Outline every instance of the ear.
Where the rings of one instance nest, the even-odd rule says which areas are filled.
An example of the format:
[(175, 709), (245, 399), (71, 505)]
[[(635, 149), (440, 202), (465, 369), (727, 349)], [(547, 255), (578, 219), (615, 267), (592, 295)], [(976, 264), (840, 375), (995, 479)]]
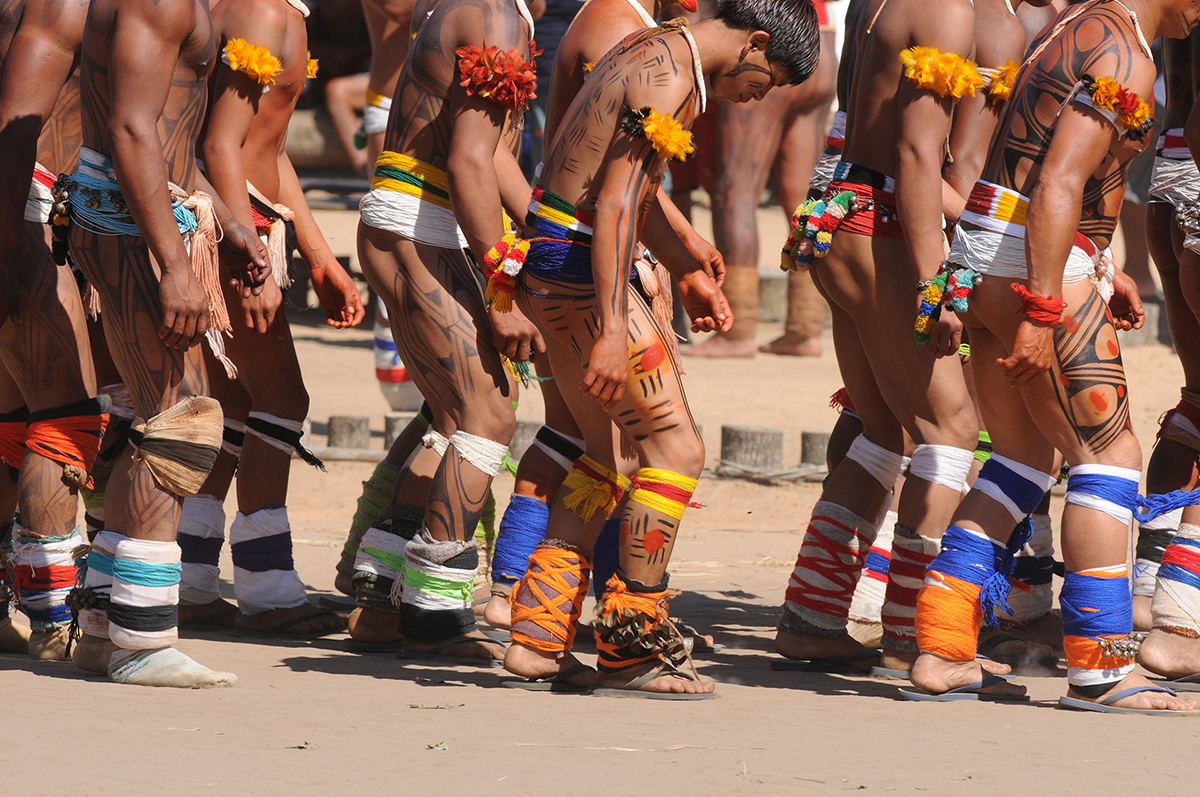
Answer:
[(765, 52), (770, 40), (770, 34), (764, 31), (759, 30), (753, 32), (748, 39), (748, 49), (757, 50)]

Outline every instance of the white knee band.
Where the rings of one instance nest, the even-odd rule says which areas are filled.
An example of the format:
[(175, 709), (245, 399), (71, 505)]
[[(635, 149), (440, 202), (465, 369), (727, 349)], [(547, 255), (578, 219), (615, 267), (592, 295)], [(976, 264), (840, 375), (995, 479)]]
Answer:
[(385, 98), (386, 107), (382, 106), (367, 105), (364, 107), (363, 120), (363, 127), (366, 134), (371, 135), (386, 132), (389, 117), (389, 113), (391, 101), (389, 98)]
[(427, 448), (433, 449), (439, 456), (444, 456), (449, 443), (448, 439), (437, 432), (430, 428), (422, 438), (422, 444)]
[[(1040, 497), (1055, 484), (1056, 477), (1039, 471), (1029, 466), (993, 453), (975, 481), (973, 487), (1002, 505), (1014, 519), (1014, 523), (1019, 523), (1036, 508), (1036, 504), (1027, 511), (1017, 503), (1024, 499), (1024, 494), (1040, 491)], [(1027, 500), (1032, 501), (1032, 496)]]
[(974, 459), (974, 450), (941, 445), (922, 444), (915, 446), (909, 470), (910, 475), (960, 492), (962, 491)]
[(900, 454), (888, 450), (868, 440), (865, 435), (861, 434), (855, 438), (845, 457), (856, 462), (882, 485), (885, 490), (892, 490), (903, 469), (905, 458)]
[(460, 457), (490, 477), (494, 477), (503, 465), (504, 458), (508, 450), (507, 445), (458, 430), (449, 439), (449, 444), (453, 446)]
[[(1127, 525), (1133, 520), (1133, 513), (1131, 509), (1109, 500), (1078, 489), (1072, 490), (1068, 479), (1068, 491), (1065, 497), (1065, 504), (1073, 504), (1102, 512)], [(1114, 480), (1122, 480), (1133, 483), (1135, 492), (1142, 473), (1138, 470), (1100, 464), (1086, 464), (1070, 467), (1070, 476), (1083, 475), (1094, 475), (1107, 477)]]

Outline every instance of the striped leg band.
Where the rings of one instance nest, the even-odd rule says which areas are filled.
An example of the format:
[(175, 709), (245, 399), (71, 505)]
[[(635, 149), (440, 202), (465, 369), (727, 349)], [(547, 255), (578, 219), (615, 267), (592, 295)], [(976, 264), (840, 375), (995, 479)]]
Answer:
[(479, 565), (478, 549), (473, 539), (465, 541), (437, 541), (423, 528), (405, 547), (405, 567), (400, 610), (402, 631), (406, 637), (428, 641), (446, 639), (471, 632), (477, 627), (472, 605), (475, 578)]
[(198, 605), (210, 603), (220, 598), (219, 579), (219, 562), (221, 549), (224, 543), (226, 517), (223, 502), (211, 495), (197, 495), (184, 499), (177, 535), (177, 542), (181, 550), (181, 562), (180, 603), (187, 605)]
[(126, 537), (116, 532), (102, 531), (96, 535), (86, 559), (86, 570), (83, 583), (82, 594), (75, 598), (79, 625), (84, 634), (105, 639), (109, 638), (109, 622), (107, 614), (113, 582), (113, 565), (118, 544)]
[(512, 640), (545, 652), (560, 653), (571, 648), (575, 634), (575, 622), (581, 614), (582, 605), (588, 590), (590, 567), (586, 557), (573, 548), (559, 541), (547, 540), (536, 547), (529, 558), (529, 566), (525, 575), (513, 589), (510, 601), (512, 608)]
[(242, 613), (250, 615), (274, 609), (298, 607), (306, 603), (306, 590), (294, 567), (292, 540), (286, 505), (261, 509), (248, 515), (238, 512), (230, 528), (230, 546), (234, 569), (235, 594)]
[(1141, 524), (1138, 530), (1134, 567), (1134, 596), (1154, 596), (1156, 579), (1164, 553), (1172, 541), (1182, 522), (1183, 509), (1178, 509)]
[(1157, 584), (1152, 603), (1154, 627), (1191, 638), (1200, 638), (1200, 527), (1190, 524), (1182, 524), (1163, 554), (1157, 577)]
[(254, 436), (290, 456), (293, 452), (308, 464), (324, 471), (324, 463), (301, 444), (303, 433), (303, 420), (289, 419), (263, 412), (253, 411), (248, 414), (245, 429), (246, 434)]
[(1068, 666), (1068, 682), (1074, 687), (1106, 687), (1119, 681), (1134, 670), (1135, 658), (1126, 652), (1125, 645), (1132, 631), (1132, 607), (1127, 568), (1123, 565), (1066, 573), (1060, 599), (1063, 621), (1064, 649)]
[(357, 502), (357, 507), (337, 567), (338, 572), (352, 575), (362, 537), (370, 527), (372, 523), (389, 503), (401, 471), (400, 467), (385, 460), (377, 464), (370, 478), (362, 483), (362, 492)]
[(179, 546), (175, 543), (124, 538), (117, 543), (113, 564), (113, 579), (108, 614), (110, 639), (121, 648), (128, 650), (144, 650), (168, 647), (177, 640), (177, 605), (181, 571)]
[(364, 534), (355, 561), (353, 581), (357, 602), (360, 607), (398, 614), (398, 601), (393, 602), (392, 594), (403, 589), (406, 545), (419, 531), (424, 521), (425, 508), (413, 505), (390, 505), (384, 509)]
[(45, 631), (70, 624), (72, 617), (66, 599), (76, 582), (78, 571), (74, 556), (76, 550), (83, 545), (83, 539), (77, 529), (66, 535), (36, 536), (28, 534), (14, 520), (13, 527), (13, 556), (16, 591), (22, 612), (29, 618), (31, 630)]
[(554, 429), (547, 425), (543, 425), (536, 434), (533, 445), (567, 472), (571, 470), (574, 462), (584, 454), (584, 439), (566, 435)]
[[(884, 515), (877, 529), (877, 534), (865, 559), (862, 574), (855, 588), (849, 610), (849, 618), (860, 623), (878, 624), (882, 622), (882, 609), (885, 599), (891, 559), (894, 527), (899, 520), (895, 511), (889, 509)], [(884, 505), (890, 505), (890, 499)]]
[(785, 605), (779, 628), (803, 635), (820, 636), (836, 636), (845, 632), (852, 597), (864, 563), (876, 535), (875, 526), (849, 510), (831, 502), (821, 500), (814, 507), (785, 596)]
[(563, 483), (562, 488), (569, 491), (564, 500), (564, 507), (575, 512), (585, 523), (590, 521), (596, 511), (603, 510), (606, 517), (611, 516), (631, 483), (630, 479), (584, 454), (574, 464)]
[(237, 459), (240, 459), (246, 432), (246, 425), (239, 421), (226, 417), (223, 423), (221, 450)]
[(881, 613), (884, 648), (904, 652), (916, 652), (918, 648), (916, 629), (916, 620), (918, 605), (918, 595), (930, 564), (939, 553), (941, 541), (921, 536), (914, 531), (897, 523), (894, 530), (891, 559), (884, 603)]

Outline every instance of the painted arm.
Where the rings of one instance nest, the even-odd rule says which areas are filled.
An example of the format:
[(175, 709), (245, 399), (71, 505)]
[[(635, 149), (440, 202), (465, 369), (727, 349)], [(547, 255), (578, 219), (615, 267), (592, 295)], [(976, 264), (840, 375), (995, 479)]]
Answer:
[(0, 250), (6, 254), (0, 260), (0, 283), (6, 287), (0, 294), (0, 325), (17, 306), (20, 265), (26, 260), (29, 244), (24, 223), (24, 209), (36, 160), (38, 139), (62, 88), (74, 68), (82, 38), (87, 8), (68, 2), (45, 2), (28, 5), (10, 45), (0, 77), (0, 173), (7, 176), (0, 184)]
[(279, 157), (280, 201), (294, 212), (298, 249), (309, 268), (312, 285), (326, 315), (328, 324), (336, 328), (356, 327), (363, 319), (365, 312), (357, 286), (338, 261), (318, 226), (307, 201), (293, 166), (285, 152)]

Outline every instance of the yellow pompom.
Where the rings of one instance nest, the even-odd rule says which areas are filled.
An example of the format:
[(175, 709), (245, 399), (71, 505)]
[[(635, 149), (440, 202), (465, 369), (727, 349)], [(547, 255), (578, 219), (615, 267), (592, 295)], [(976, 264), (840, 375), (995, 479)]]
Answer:
[(904, 74), (917, 88), (930, 90), (942, 97), (951, 97), (956, 100), (968, 95), (974, 96), (975, 89), (982, 85), (983, 81), (976, 64), (953, 53), (944, 53), (933, 47), (915, 46), (900, 52), (900, 61), (905, 68)]
[(282, 65), (279, 59), (273, 56), (266, 47), (252, 44), (241, 38), (228, 40), (223, 52), (222, 59), (232, 70), (242, 72), (264, 87), (269, 87), (275, 84), (275, 79), (282, 71)]
[(310, 80), (317, 77), (319, 65), (319, 60), (311, 57), (311, 53), (308, 53), (307, 64), (306, 79)]
[(1010, 59), (992, 76), (987, 88), (989, 96), (999, 102), (1004, 102), (1009, 98), (1019, 66)]
[(692, 133), (684, 128), (674, 117), (651, 109), (642, 122), (646, 137), (658, 153), (669, 160), (683, 161), (695, 151), (692, 142)]
[(1116, 80), (1108, 77), (1101, 77), (1096, 79), (1091, 94), (1091, 101), (1096, 108), (1110, 111), (1115, 109), (1121, 86)]

